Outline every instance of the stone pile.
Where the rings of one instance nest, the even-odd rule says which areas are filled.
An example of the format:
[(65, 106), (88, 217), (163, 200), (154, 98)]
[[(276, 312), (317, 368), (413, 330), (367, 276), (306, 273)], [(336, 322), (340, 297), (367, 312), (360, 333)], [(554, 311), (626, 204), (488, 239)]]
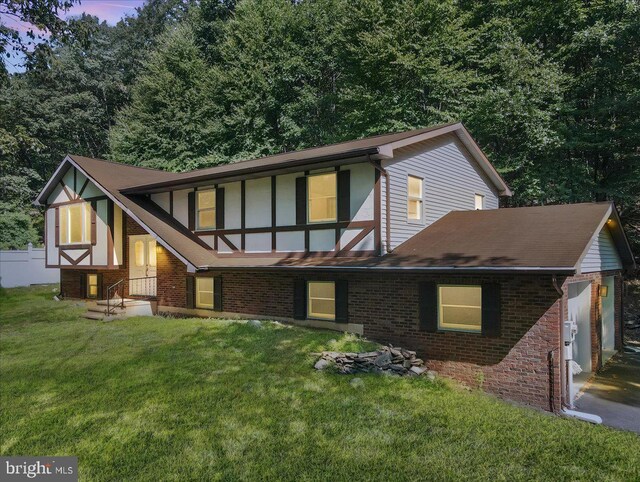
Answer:
[(377, 351), (354, 353), (346, 353), (327, 351), (321, 353), (319, 358), (314, 367), (320, 371), (333, 365), (338, 372), (343, 374), (366, 373), (384, 373), (398, 375), (407, 375), (416, 376), (428, 372), (422, 359), (416, 357), (416, 352), (390, 345), (383, 347)]

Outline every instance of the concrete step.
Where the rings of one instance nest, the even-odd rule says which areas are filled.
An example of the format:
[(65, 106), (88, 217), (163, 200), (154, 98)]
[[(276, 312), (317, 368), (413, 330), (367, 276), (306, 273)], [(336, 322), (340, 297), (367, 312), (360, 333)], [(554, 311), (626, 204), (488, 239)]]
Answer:
[[(150, 301), (124, 298), (124, 307), (120, 306), (121, 299), (110, 300), (109, 304), (106, 300), (93, 300), (87, 302), (87, 311), (84, 316), (88, 319), (106, 321), (114, 319), (120, 319), (135, 316), (149, 316), (153, 315), (153, 309)], [(107, 317), (107, 308), (108, 304), (111, 312)]]

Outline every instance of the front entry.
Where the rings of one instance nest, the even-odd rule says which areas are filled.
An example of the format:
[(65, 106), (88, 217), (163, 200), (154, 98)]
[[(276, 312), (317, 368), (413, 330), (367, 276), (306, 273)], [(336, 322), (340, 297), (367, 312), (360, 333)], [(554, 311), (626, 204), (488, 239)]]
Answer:
[(156, 241), (151, 235), (130, 235), (129, 240), (129, 295), (136, 296), (156, 296), (157, 281), (156, 252)]

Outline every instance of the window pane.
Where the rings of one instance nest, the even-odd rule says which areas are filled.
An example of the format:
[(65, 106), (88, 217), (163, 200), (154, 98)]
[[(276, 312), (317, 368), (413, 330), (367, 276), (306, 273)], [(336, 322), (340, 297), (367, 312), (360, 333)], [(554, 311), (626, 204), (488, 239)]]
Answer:
[(310, 303), (310, 314), (314, 317), (330, 318), (334, 318), (335, 310), (335, 300), (311, 299)]
[(418, 198), (422, 198), (422, 179), (412, 176), (408, 176), (408, 193), (410, 197)]
[(208, 210), (198, 212), (198, 228), (215, 228), (215, 210), (208, 209)]
[(213, 278), (196, 278), (196, 307), (209, 308), (213, 308)]
[(418, 200), (409, 200), (408, 203), (408, 218), (411, 219), (420, 220), (421, 218), (421, 210), (422, 202)]
[(443, 305), (459, 305), (481, 307), (481, 286), (440, 286), (440, 300)]
[(134, 243), (135, 260), (135, 264), (137, 267), (141, 267), (145, 265), (145, 244), (143, 240), (139, 240)]
[(335, 172), (308, 177), (308, 187), (309, 193), (308, 197), (309, 211), (309, 222), (333, 221), (336, 220), (336, 215), (337, 177)]
[(444, 306), (442, 309), (442, 319), (441, 326), (446, 328), (447, 327), (461, 329), (479, 329), (481, 325), (481, 308), (469, 308), (450, 306), (451, 307)]
[(68, 207), (59, 207), (59, 238), (60, 236), (59, 243), (62, 244), (66, 244), (69, 242), (68, 233)]
[(83, 204), (75, 204), (68, 207), (69, 215), (69, 229), (70, 236), (69, 243), (81, 243), (83, 240)]
[(149, 241), (148, 242), (148, 262), (149, 266), (155, 267), (157, 263), (156, 260), (156, 242), (155, 240), (151, 240)]
[(484, 196), (475, 194), (475, 208), (476, 210), (480, 210), (484, 209)]
[(215, 190), (208, 190), (206, 191), (197, 191), (198, 201), (197, 205), (198, 209), (215, 208)]
[(311, 297), (316, 298), (334, 298), (335, 294), (335, 286), (333, 282), (309, 282), (309, 292)]

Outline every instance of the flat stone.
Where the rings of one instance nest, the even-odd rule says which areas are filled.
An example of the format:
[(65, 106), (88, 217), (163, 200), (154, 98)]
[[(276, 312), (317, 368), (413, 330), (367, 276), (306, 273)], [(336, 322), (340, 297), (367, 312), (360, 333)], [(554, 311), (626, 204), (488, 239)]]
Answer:
[(374, 360), (374, 364), (379, 367), (384, 367), (390, 364), (392, 360), (392, 356), (388, 353), (384, 353), (380, 355)]
[(396, 372), (405, 372), (406, 370), (402, 365), (396, 364), (392, 364), (388, 367), (392, 370)]
[(436, 379), (437, 373), (438, 372), (432, 371), (427, 371), (427, 378), (432, 381)]
[(414, 366), (410, 368), (410, 372), (413, 373), (417, 374), (415, 375), (420, 375), (427, 371), (427, 369), (426, 367), (422, 367)]
[(315, 363), (314, 368), (318, 370), (323, 370), (326, 368), (330, 365), (330, 362), (324, 359), (320, 359)]

